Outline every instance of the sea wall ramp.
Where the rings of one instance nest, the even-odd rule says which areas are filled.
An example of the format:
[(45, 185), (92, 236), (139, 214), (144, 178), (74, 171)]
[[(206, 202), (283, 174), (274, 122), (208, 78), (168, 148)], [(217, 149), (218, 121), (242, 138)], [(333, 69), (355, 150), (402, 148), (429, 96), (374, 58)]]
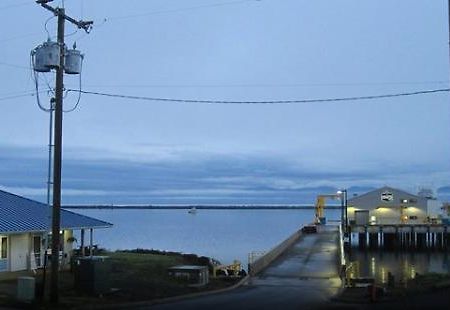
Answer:
[(290, 236), (274, 248), (258, 257), (253, 261), (249, 259), (248, 269), (248, 273), (252, 276), (256, 275), (263, 270), (268, 266), (284, 252), (298, 241), (302, 234), (302, 229), (295, 232)]

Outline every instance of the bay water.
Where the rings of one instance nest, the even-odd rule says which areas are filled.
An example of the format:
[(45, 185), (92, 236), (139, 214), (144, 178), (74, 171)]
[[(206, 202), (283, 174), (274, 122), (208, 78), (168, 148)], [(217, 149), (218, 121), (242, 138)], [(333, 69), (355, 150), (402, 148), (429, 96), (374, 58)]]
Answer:
[[(99, 229), (94, 231), (94, 244), (110, 250), (143, 248), (196, 254), (214, 258), (225, 264), (230, 264), (236, 259), (246, 266), (248, 259), (248, 254), (253, 251), (265, 251), (269, 250), (284, 240), (305, 224), (313, 222), (314, 216), (314, 209), (284, 210), (199, 210), (194, 214), (188, 213), (187, 209), (166, 210), (147, 209), (143, 210), (127, 209), (81, 209), (76, 212), (103, 220), (112, 223), (114, 227), (107, 229)], [(331, 209), (326, 211), (327, 220), (337, 220), (340, 216), (340, 211)]]
[[(313, 222), (314, 216), (314, 209), (284, 210), (218, 210), (202, 209), (193, 214), (189, 213), (187, 209), (146, 209), (142, 210), (128, 209), (80, 209), (75, 212), (103, 220), (112, 223), (114, 227), (107, 229), (99, 229), (94, 231), (94, 243), (101, 248), (112, 250), (134, 249), (138, 248), (189, 253), (215, 258), (224, 264), (231, 264), (235, 259), (240, 260), (245, 270), (248, 262), (248, 254), (253, 251), (261, 252), (270, 250), (306, 224)], [(376, 278), (379, 283), (385, 283), (389, 271), (404, 282), (415, 277), (417, 273), (422, 274), (430, 272), (446, 273), (450, 272), (448, 253), (423, 251), (414, 253), (408, 252), (393, 252), (363, 251), (353, 250), (348, 260), (358, 263), (359, 276)], [(340, 209), (329, 209), (324, 211), (327, 221), (337, 221), (340, 217)], [(88, 243), (88, 235), (84, 241)]]

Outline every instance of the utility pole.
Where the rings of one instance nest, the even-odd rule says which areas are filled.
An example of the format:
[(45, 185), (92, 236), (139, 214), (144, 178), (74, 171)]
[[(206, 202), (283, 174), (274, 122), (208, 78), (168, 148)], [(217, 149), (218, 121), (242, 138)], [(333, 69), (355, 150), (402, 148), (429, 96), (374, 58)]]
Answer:
[(60, 219), (61, 197), (61, 186), (62, 140), (62, 115), (63, 96), (64, 60), (64, 34), (65, 18), (64, 20), (65, 10), (62, 8), (57, 8), (56, 12), (58, 19), (57, 41), (60, 49), (60, 55), (59, 66), (56, 70), (55, 97), (55, 113), (54, 158), (53, 169), (54, 173), (53, 178), (53, 197), (52, 220), (52, 236), (51, 275), (50, 298), (53, 303), (57, 303), (59, 300), (59, 262), (60, 240)]
[(67, 20), (73, 24), (89, 33), (93, 23), (92, 21), (78, 21), (66, 15), (64, 8), (54, 8), (46, 4), (54, 0), (38, 0), (35, 2), (53, 13), (58, 18), (57, 41), (59, 48), (59, 64), (56, 69), (55, 96), (54, 108), (55, 112), (54, 133), (54, 151), (53, 174), (53, 196), (52, 219), (52, 241), (51, 270), (50, 299), (52, 303), (58, 303), (59, 299), (59, 262), (60, 240), (60, 224), (61, 202), (61, 178), (62, 156), (62, 131), (63, 109), (64, 74), (65, 54), (66, 49), (64, 39), (65, 29), (65, 21)]

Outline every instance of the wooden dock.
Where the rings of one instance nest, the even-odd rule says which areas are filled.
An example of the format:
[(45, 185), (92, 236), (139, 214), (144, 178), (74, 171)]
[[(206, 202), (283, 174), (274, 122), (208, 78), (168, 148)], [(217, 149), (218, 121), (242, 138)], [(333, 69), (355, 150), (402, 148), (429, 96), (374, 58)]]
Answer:
[(348, 228), (349, 243), (352, 247), (356, 245), (360, 248), (381, 249), (400, 249), (409, 250), (424, 249), (449, 250), (450, 233), (448, 225), (438, 224), (378, 224), (376, 225), (350, 225)]

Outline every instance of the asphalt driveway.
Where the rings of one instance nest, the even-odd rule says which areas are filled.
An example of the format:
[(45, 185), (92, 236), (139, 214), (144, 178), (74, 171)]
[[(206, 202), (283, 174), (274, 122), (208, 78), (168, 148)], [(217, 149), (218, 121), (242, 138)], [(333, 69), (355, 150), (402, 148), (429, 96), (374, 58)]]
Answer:
[(234, 290), (224, 293), (211, 295), (169, 303), (139, 308), (144, 309), (150, 308), (159, 310), (180, 309), (284, 309), (309, 309), (317, 307), (323, 307), (332, 296), (336, 295), (341, 287), (341, 281), (338, 274), (338, 266), (337, 261), (338, 255), (337, 228), (328, 226), (321, 233), (305, 235), (295, 244), (276, 260), (263, 272), (258, 276), (251, 279), (250, 283)]

